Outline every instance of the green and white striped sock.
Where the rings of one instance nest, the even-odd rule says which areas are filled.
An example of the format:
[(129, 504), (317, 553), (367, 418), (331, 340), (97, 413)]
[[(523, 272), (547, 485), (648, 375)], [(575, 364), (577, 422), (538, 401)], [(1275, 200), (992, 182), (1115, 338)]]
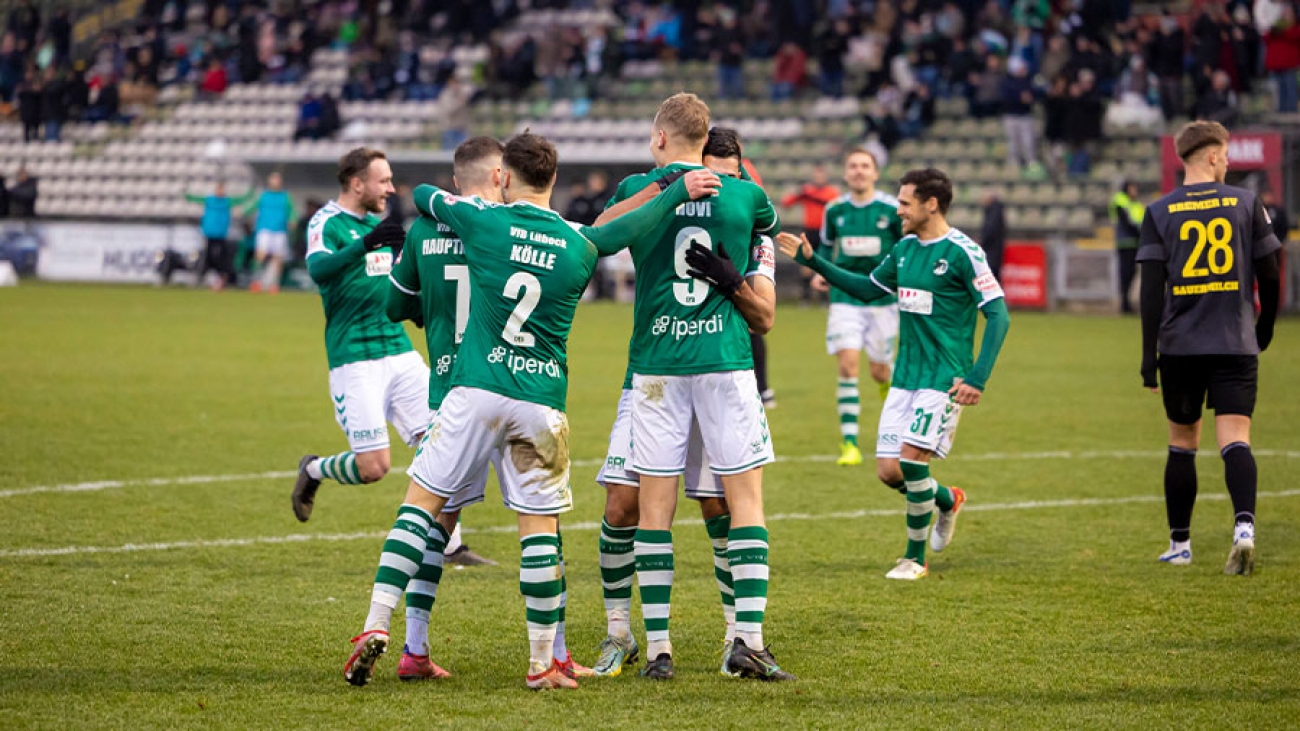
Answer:
[(736, 636), (752, 649), (758, 650), (764, 648), (762, 631), (767, 601), (769, 578), (769, 535), (766, 528), (759, 526), (731, 527), (728, 537), (727, 553), (733, 579), (736, 613)]
[(928, 537), (933, 511), (935, 507), (935, 482), (930, 476), (928, 463), (899, 460), (906, 484), (907, 514), (906, 518), (908, 539), (905, 557), (924, 565), (925, 561), (926, 541)]
[(406, 645), (412, 653), (419, 655), (429, 655), (428, 632), (431, 610), (435, 602), (437, 590), (444, 570), (444, 552), (448, 537), (443, 525), (434, 522), (429, 530), (423, 559), (418, 571), (406, 587)]
[(721, 597), (725, 623), (724, 640), (732, 640), (735, 635), (736, 611), (733, 578), (727, 551), (731, 517), (728, 513), (705, 521), (705, 527), (711, 541), (714, 560), (715, 577)]
[(672, 654), (672, 647), (669, 637), (669, 623), (672, 587), (674, 574), (674, 560), (671, 531), (638, 529), (635, 535), (634, 547), (636, 574), (639, 587), (646, 633), (648, 659), (653, 660), (663, 653)]
[(935, 501), (937, 506), (941, 511), (946, 512), (951, 511), (956, 503), (953, 494), (950, 489), (935, 482)]
[(307, 473), (314, 479), (328, 478), (343, 484), (355, 485), (363, 483), (356, 462), (356, 455), (350, 451), (328, 457), (321, 457), (308, 464)]
[(839, 378), (837, 388), (837, 406), (839, 417), (841, 434), (845, 442), (856, 445), (858, 434), (858, 422), (860, 411), (860, 398), (857, 379)]
[(525, 600), (527, 629), (530, 642), (530, 672), (541, 672), (552, 664), (556, 627), (559, 621), (563, 590), (563, 575), (559, 554), (559, 540), (557, 535), (552, 533), (539, 533), (521, 537), (520, 591)]
[(558, 558), (561, 572), (561, 591), (555, 637), (553, 643), (553, 656), (556, 661), (563, 662), (567, 660), (569, 655), (566, 642), (565, 617), (567, 602), (567, 583), (562, 535), (557, 529)]
[(599, 555), (602, 586), (609, 636), (623, 638), (631, 636), (630, 623), (632, 584), (636, 569), (633, 543), (637, 530), (635, 526), (625, 527), (616, 527), (602, 520), (599, 542)]
[(435, 524), (432, 516), (426, 511), (414, 505), (404, 504), (399, 507), (397, 518), (384, 543), (372, 592), (371, 609), (364, 628), (366, 632), (377, 629), (388, 631), (392, 614), (411, 580), (419, 571), (423, 562), (431, 526)]

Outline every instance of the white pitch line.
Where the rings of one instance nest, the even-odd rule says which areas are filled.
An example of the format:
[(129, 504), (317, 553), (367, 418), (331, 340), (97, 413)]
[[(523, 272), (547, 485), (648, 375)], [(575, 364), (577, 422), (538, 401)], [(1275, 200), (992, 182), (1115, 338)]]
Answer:
[[(0, 558), (23, 558), (94, 554), (112, 554), (202, 548), (219, 548), (311, 542), (315, 541), (334, 542), (383, 538), (388, 531), (374, 531), (336, 534), (292, 534), (288, 535), (150, 543), (135, 543), (118, 546), (68, 546), (56, 548), (33, 548), (1, 550)], [(967, 504), (962, 510), (984, 512), (1106, 506), (1140, 503), (1156, 503), (1165, 500), (1162, 495), (1136, 495), (1116, 498), (1088, 498), (979, 504)], [(894, 509), (872, 509), (815, 514), (805, 513), (784, 513), (767, 516), (769, 522), (857, 519), (868, 517), (895, 517), (904, 515), (906, 511)], [(517, 531), (516, 525), (462, 528), (464, 533), (513, 533)], [(565, 532), (598, 530), (602, 525), (593, 521), (562, 525)], [(1260, 498), (1300, 497), (1300, 489), (1258, 492)], [(1227, 494), (1213, 493), (1200, 496), (1198, 500), (1222, 502), (1230, 499)], [(675, 520), (675, 525), (702, 525), (700, 518)]]
[[(183, 476), (99, 481), (28, 487), (0, 490), (0, 498), (6, 498), (45, 493), (76, 493), (135, 487), (208, 484), (214, 483), (293, 478), (297, 471), (268, 471), (259, 473)], [(1021, 452), (995, 452), (952, 456), (945, 461), (1022, 461), (1076, 459), (1140, 459), (1163, 458), (1167, 451), (1102, 450), (1068, 451)], [(834, 455), (777, 456), (777, 463), (809, 463), (832, 462), (838, 458)], [(1257, 457), (1300, 458), (1300, 451), (1260, 449), (1252, 452)], [(603, 465), (604, 459), (582, 459), (571, 462), (574, 467), (593, 467)], [(408, 466), (396, 465), (390, 468), (391, 473), (404, 472)], [(1201, 458), (1217, 457), (1214, 453), (1201, 453)]]

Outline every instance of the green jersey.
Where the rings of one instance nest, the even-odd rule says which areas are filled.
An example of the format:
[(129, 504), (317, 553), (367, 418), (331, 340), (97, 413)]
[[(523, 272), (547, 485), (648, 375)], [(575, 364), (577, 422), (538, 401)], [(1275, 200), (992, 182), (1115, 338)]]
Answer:
[(921, 241), (914, 234), (903, 238), (869, 277), (879, 288), (897, 295), (900, 314), (900, 347), (894, 367), (893, 387), (905, 390), (927, 389), (949, 391), (958, 379), (964, 379), (972, 368), (977, 309), (1004, 296), (980, 246), (954, 227), (943, 237), (930, 241)]
[(361, 239), (380, 222), (374, 215), (361, 215), (348, 211), (331, 201), (312, 217), (308, 227), (307, 265), (310, 276), (319, 287), (326, 319), (325, 337), (328, 362), (331, 369), (350, 363), (378, 359), (407, 352), (413, 349), (403, 327), (388, 320), (385, 314), (385, 304), (393, 255), (388, 248), (367, 252)]
[[(902, 237), (901, 221), (897, 214), (898, 201), (893, 197), (877, 191), (866, 203), (855, 203), (848, 194), (839, 197), (826, 206), (820, 232), (823, 254), (833, 263), (848, 271), (869, 275), (886, 257)], [(829, 302), (866, 306), (862, 302), (841, 289), (832, 287)], [(872, 302), (872, 306), (890, 305), (896, 301), (893, 296), (882, 300)]]
[(470, 301), (470, 280), (462, 242), (451, 228), (431, 217), (422, 215), (417, 217), (407, 234), (405, 245), (390, 274), (390, 281), (394, 289), (390, 294), (418, 298), (430, 363), (429, 404), (431, 409), (437, 410), (451, 387), (451, 376), (460, 343), (468, 321)]
[[(684, 254), (693, 242), (726, 254), (734, 263), (749, 260), (756, 234), (775, 234), (779, 224), (776, 211), (764, 191), (752, 183), (723, 176), (719, 193), (711, 198), (679, 204), (671, 216), (661, 219), (640, 242), (631, 245), (636, 274), (634, 326), (629, 352), (629, 366), (634, 373), (649, 375), (682, 375), (752, 369), (752, 357), (748, 326), (733, 304), (705, 282), (690, 277)], [(625, 199), (670, 173), (702, 168), (695, 164), (679, 162), (622, 180), (608, 206)]]
[(522, 201), (500, 206), (474, 198), (460, 198), (432, 186), (420, 185), (414, 195), (417, 208), (425, 215), (431, 214), (461, 234), (470, 280), (469, 316), (449, 386), (474, 387), (519, 400), (564, 410), (567, 392), (567, 340), (577, 305), (595, 269), (597, 258), (638, 243), (640, 236), (687, 198), (684, 181), (678, 181), (656, 200), (604, 227), (588, 227), (570, 223), (553, 211)]

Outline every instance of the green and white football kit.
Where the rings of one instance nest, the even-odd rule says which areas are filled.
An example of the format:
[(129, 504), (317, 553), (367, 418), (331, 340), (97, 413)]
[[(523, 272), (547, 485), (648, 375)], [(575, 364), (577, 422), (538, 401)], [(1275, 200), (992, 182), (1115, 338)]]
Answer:
[[(826, 207), (820, 232), (822, 244), (832, 263), (852, 272), (868, 274), (882, 262), (902, 236), (901, 222), (897, 214), (898, 203), (895, 198), (877, 191), (867, 202), (858, 204), (848, 195), (841, 196)], [(863, 350), (871, 362), (888, 364), (893, 362), (899, 320), (898, 309), (892, 297), (867, 305), (840, 288), (832, 287), (826, 339), (828, 354), (833, 355), (843, 350)]]
[(951, 448), (961, 408), (950, 400), (948, 391), (960, 381), (983, 390), (995, 355), (981, 353), (981, 368), (975, 368), (973, 358), (976, 311), (1003, 299), (1003, 292), (981, 248), (958, 229), (951, 229), (944, 237), (924, 242), (913, 235), (903, 238), (868, 278), (824, 266), (827, 261), (816, 255), (810, 266), (838, 286), (847, 286), (854, 295), (869, 300), (896, 294), (901, 317), (900, 346), (891, 389), (882, 412), (878, 434), (877, 458), (897, 458), (904, 443), (945, 456)]
[[(606, 460), (599, 471), (596, 480), (600, 485), (617, 484), (639, 487), (639, 475), (631, 468), (632, 436), (631, 432), (632, 372), (629, 366), (625, 378), (609, 440)], [(722, 486), (708, 465), (697, 419), (691, 425), (684, 476), (685, 494), (690, 499), (718, 498), (723, 496)], [(746, 279), (759, 276), (775, 281), (775, 246), (770, 236), (758, 235), (753, 238), (745, 274)]]
[[(774, 460), (767, 422), (753, 374), (748, 325), (732, 303), (702, 281), (689, 277), (685, 255), (692, 242), (726, 254), (734, 261), (748, 261), (755, 234), (773, 233), (779, 224), (774, 207), (760, 187), (748, 182), (723, 176), (718, 195), (678, 206), (673, 215), (659, 222), (639, 244), (630, 245), (637, 272), (634, 324), (628, 359), (633, 376), (632, 418), (633, 468), (637, 473), (670, 476), (684, 474), (693, 423), (697, 424), (712, 470), (718, 474), (739, 474)], [(613, 205), (669, 174), (703, 167), (680, 161), (622, 181), (608, 205)]]
[[(462, 241), (451, 227), (427, 215), (416, 216), (407, 235), (406, 242), (390, 274), (390, 316), (395, 305), (409, 319), (418, 317), (423, 326), (431, 366), (428, 381), (428, 406), (432, 423), (451, 388), (452, 372), (468, 320), (470, 301), (470, 278)], [(486, 466), (472, 484), (445, 507), (444, 511), (458, 511), (470, 504), (484, 500), (488, 474)], [(493, 454), (491, 461), (500, 474), (500, 452)]]
[(567, 339), (577, 305), (593, 273), (597, 258), (636, 243), (641, 235), (688, 198), (684, 182), (678, 182), (646, 206), (606, 226), (596, 228), (574, 225), (552, 211), (526, 202), (498, 205), (452, 195), (431, 186), (420, 186), (415, 192), (416, 207), (444, 222), (463, 237), (471, 287), (468, 324), (452, 372), (451, 386), (409, 472), (413, 480), (453, 503), (485, 468), (494, 449), (505, 453), (499, 475), (506, 505), (520, 513), (553, 514), (570, 509), (568, 426), (564, 411), (567, 392)]
[[(393, 255), (387, 248), (367, 252), (361, 239), (379, 223), (378, 217), (350, 212), (333, 200), (313, 216), (307, 229), (307, 262), (310, 275), (318, 285), (326, 318), (325, 339), (330, 372), (329, 381), (335, 418), (347, 436), (353, 454), (389, 448), (386, 422), (392, 422), (403, 442), (413, 447), (429, 423), (428, 391), (429, 371), (421, 356), (413, 348), (402, 326), (387, 320), (384, 310)], [(360, 482), (347, 477), (355, 475), (355, 462), (342, 454), (339, 462), (323, 472), (329, 477), (341, 476), (343, 482)]]

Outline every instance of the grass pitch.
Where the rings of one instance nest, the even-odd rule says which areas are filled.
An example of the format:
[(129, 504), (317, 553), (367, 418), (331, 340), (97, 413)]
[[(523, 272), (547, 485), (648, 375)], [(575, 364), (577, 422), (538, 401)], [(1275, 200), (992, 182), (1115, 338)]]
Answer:
[[(361, 628), (380, 546), (406, 484), (401, 472), (369, 487), (323, 486), (312, 522), (296, 523), (287, 498), (300, 454), (340, 452), (347, 445), (331, 418), (319, 302), (314, 296), (26, 285), (0, 292), (0, 562), (0, 727), (470, 728), (773, 727), (1294, 727), (1300, 724), (1300, 480), (1300, 321), (1282, 321), (1274, 346), (1263, 358), (1255, 434), (1260, 490), (1258, 573), (1249, 579), (1221, 575), (1232, 520), (1216, 449), (1208, 432), (1199, 462), (1202, 497), (1194, 517), (1195, 564), (1183, 569), (1155, 563), (1166, 539), (1161, 489), (1165, 435), (1159, 399), (1139, 388), (1136, 320), (1017, 314), (984, 403), (964, 413), (953, 458), (933, 469), (939, 481), (966, 487), (971, 498), (951, 548), (931, 559), (931, 577), (909, 586), (883, 580), (904, 545), (903, 500), (875, 482), (872, 468), (837, 469), (833, 361), (823, 353), (824, 310), (782, 306), (769, 346), (779, 408), (769, 414), (778, 455), (789, 459), (768, 469), (765, 483), (772, 542), (772, 580), (766, 637), (798, 683), (762, 686), (717, 675), (721, 619), (706, 536), (689, 501), (679, 507), (673, 629), (679, 678), (661, 685), (634, 676), (587, 682), (575, 693), (530, 694), (522, 685), (527, 656), (512, 515), (493, 500), (466, 512), (467, 541), (500, 567), (447, 572), (432, 616), (434, 655), (455, 677), (428, 685), (397, 682), (395, 652), (384, 658), (370, 687), (353, 689), (340, 676), (350, 637)], [(603, 494), (593, 482), (622, 380), (631, 312), (626, 306), (582, 305), (572, 339), (570, 397), (576, 510), (565, 518), (569, 585), (569, 643), (579, 661), (590, 663), (604, 631), (596, 546)], [(870, 386), (863, 389), (863, 433), (871, 434), (879, 404)], [(411, 452), (398, 446), (393, 463), (406, 464)]]

